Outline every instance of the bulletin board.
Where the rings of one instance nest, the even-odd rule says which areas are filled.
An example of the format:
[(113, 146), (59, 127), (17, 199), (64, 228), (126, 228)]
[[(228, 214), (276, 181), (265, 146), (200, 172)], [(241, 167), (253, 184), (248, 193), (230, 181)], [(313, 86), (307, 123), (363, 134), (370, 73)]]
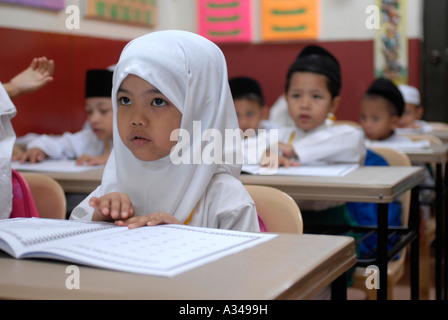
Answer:
[(261, 11), (262, 39), (266, 41), (285, 40), (310, 39), (317, 39), (318, 35), (320, 0), (262, 0), (261, 5)]
[(199, 34), (215, 42), (239, 42), (250, 41), (252, 37), (252, 27), (251, 4), (251, 0), (198, 0), (198, 26)]
[(103, 20), (129, 24), (146, 26), (150, 27), (154, 27), (156, 24), (158, 8), (157, 4), (157, 0), (86, 0), (86, 12), (85, 17), (87, 18)]
[(64, 0), (0, 0), (0, 2), (22, 5), (23, 5), (36, 7), (44, 9), (57, 10), (62, 10), (64, 7)]
[(406, 25), (406, 0), (377, 0), (377, 5), (380, 10), (380, 28), (376, 30), (375, 47), (375, 73), (376, 77), (383, 76), (392, 80), (397, 84), (408, 83), (408, 43)]

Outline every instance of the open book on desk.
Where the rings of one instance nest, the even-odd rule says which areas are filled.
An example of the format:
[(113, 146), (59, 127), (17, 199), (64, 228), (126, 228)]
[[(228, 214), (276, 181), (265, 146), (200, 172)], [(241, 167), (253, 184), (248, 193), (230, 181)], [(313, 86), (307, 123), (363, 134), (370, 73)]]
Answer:
[(41, 162), (30, 164), (32, 163), (26, 162), (22, 164), (16, 160), (11, 163), (12, 168), (19, 171), (49, 172), (64, 172), (73, 173), (82, 172), (95, 169), (104, 168), (104, 165), (95, 165), (91, 166), (81, 165), (76, 165), (76, 160), (59, 160), (49, 159)]
[(308, 165), (292, 166), (288, 168), (283, 167), (273, 168), (269, 168), (261, 167), (257, 164), (258, 165), (246, 165), (246, 164), (242, 166), (242, 173), (252, 174), (257, 175), (281, 175), (304, 176), (344, 176), (360, 166), (357, 164), (322, 164)]
[(212, 261), (267, 241), (277, 236), (273, 234), (244, 232), (170, 224), (132, 229), (116, 226), (112, 223), (36, 218), (17, 218), (0, 220), (0, 249), (17, 258), (42, 258), (59, 260), (96, 267), (120, 271), (159, 276), (172, 276)]

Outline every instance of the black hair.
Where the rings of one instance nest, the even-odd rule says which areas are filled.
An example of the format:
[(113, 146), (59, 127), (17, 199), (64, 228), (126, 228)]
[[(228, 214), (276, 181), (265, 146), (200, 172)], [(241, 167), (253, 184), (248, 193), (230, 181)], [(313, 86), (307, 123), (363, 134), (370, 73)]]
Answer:
[(389, 102), (389, 108), (391, 116), (396, 115), (400, 118), (404, 111), (405, 103), (403, 97), (400, 91), (394, 83), (390, 80), (386, 78), (382, 77), (375, 80), (367, 90), (364, 98), (381, 97), (385, 99)]
[(229, 84), (233, 99), (245, 99), (257, 102), (260, 106), (264, 106), (265, 103), (264, 98), (260, 84), (254, 79), (249, 77), (235, 77), (229, 80)]
[(327, 80), (327, 86), (333, 98), (340, 95), (342, 83), (340, 66), (338, 61), (330, 52), (319, 46), (312, 45), (304, 48), (299, 54), (288, 70), (286, 79), (285, 92), (289, 90), (291, 76), (295, 72), (309, 72), (324, 75)]

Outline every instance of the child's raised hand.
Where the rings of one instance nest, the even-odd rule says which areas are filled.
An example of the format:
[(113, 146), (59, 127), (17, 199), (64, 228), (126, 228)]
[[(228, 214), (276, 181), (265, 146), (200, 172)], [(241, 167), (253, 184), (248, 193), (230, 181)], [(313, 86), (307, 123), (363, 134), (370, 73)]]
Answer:
[(119, 226), (126, 226), (130, 229), (145, 226), (152, 226), (162, 224), (180, 224), (180, 221), (173, 216), (169, 214), (161, 212), (156, 212), (141, 216), (135, 216), (128, 219), (118, 220), (115, 221), (115, 224)]
[(92, 220), (101, 221), (109, 221), (122, 220), (130, 218), (134, 215), (135, 211), (133, 206), (128, 195), (124, 193), (113, 192), (100, 197), (92, 197), (89, 202), (89, 205), (95, 209)]
[(29, 67), (18, 74), (8, 83), (11, 87), (10, 93), (9, 91), (11, 97), (18, 97), (24, 94), (30, 93), (38, 90), (45, 86), (53, 80), (52, 76), (55, 68), (54, 61), (50, 60), (45, 57), (40, 57), (33, 59)]

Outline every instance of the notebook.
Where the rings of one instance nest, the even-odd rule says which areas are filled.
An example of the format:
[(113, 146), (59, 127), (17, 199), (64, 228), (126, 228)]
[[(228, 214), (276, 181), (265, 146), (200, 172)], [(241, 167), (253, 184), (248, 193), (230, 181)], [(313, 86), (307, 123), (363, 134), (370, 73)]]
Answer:
[(120, 271), (170, 277), (215, 260), (259, 244), (274, 238), (276, 234), (242, 232), (236, 231), (171, 224), (145, 227), (133, 229), (117, 226), (112, 223), (36, 218), (17, 218), (0, 220), (0, 249), (12, 256), (19, 259), (28, 258), (42, 258), (60, 260), (72, 263)]

